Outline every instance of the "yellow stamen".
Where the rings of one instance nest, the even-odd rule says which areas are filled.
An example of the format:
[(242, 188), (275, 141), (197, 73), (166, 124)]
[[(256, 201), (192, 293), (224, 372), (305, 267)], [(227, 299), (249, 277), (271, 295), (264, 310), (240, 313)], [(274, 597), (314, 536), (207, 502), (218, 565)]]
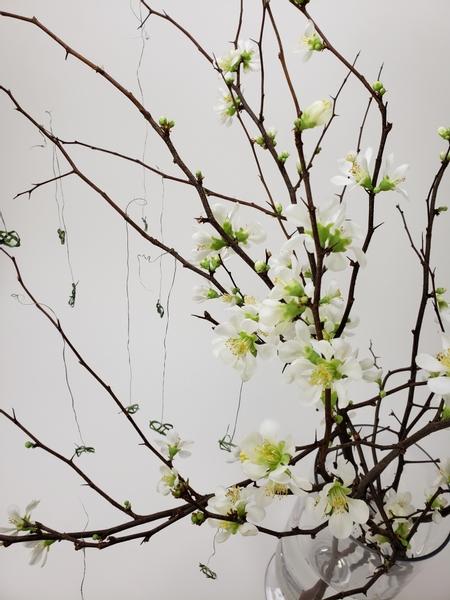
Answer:
[(309, 380), (311, 385), (316, 386), (322, 386), (326, 388), (330, 388), (333, 379), (329, 369), (327, 365), (322, 363), (317, 366), (311, 374)]
[(450, 348), (447, 348), (446, 350), (440, 353), (436, 356), (437, 359), (445, 368), (450, 369)]

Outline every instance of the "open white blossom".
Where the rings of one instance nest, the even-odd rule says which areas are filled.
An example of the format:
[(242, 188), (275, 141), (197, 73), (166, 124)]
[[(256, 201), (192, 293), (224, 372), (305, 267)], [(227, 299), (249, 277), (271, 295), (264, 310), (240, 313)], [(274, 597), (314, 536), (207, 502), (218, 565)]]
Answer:
[(242, 469), (246, 476), (255, 481), (262, 479), (266, 480), (255, 494), (256, 503), (261, 506), (267, 506), (276, 497), (283, 497), (290, 491), (294, 494), (300, 496), (306, 494), (312, 487), (308, 480), (293, 474), (289, 467), (289, 462), (295, 451), (295, 445), (291, 436), (286, 436), (285, 440), (276, 441), (279, 425), (274, 419), (267, 419), (262, 422), (259, 432), (254, 431), (243, 438), (239, 448), (233, 453), (236, 457), (238, 449)]
[(224, 79), (227, 81), (234, 81), (235, 76), (240, 60), (240, 53), (238, 49), (233, 48), (225, 51), (221, 57), (217, 61), (218, 65), (222, 71)]
[(38, 500), (34, 500), (26, 506), (25, 515), (21, 516), (20, 508), (16, 505), (10, 505), (7, 510), (9, 521), (14, 527), (2, 528), (1, 526), (0, 531), (2, 533), (11, 533), (16, 536), (19, 532), (24, 531), (29, 532), (34, 530), (34, 523), (31, 519), (31, 513), (38, 505), (40, 501)]
[(257, 344), (260, 328), (256, 307), (246, 306), (245, 310), (235, 307), (229, 310), (234, 311), (228, 323), (223, 323), (217, 326), (214, 331), (219, 337), (213, 340), (213, 353), (226, 364), (236, 369), (244, 382), (248, 381), (256, 371), (257, 365), (257, 355), (266, 360), (274, 358), (276, 354), (276, 348), (269, 339), (264, 343)]
[(216, 489), (215, 495), (208, 502), (208, 509), (212, 512), (225, 516), (234, 517), (246, 522), (240, 523), (231, 521), (212, 518), (208, 518), (208, 522), (212, 527), (216, 527), (220, 529), (215, 538), (216, 543), (221, 543), (227, 540), (231, 535), (235, 535), (238, 531), (242, 536), (250, 536), (258, 534), (258, 528), (252, 523), (248, 523), (247, 518), (255, 522), (259, 522), (265, 518), (265, 511), (263, 507), (256, 505), (249, 506), (250, 499), (254, 496), (254, 488), (242, 488), (235, 486), (228, 489), (228, 490), (221, 486)]
[(356, 186), (360, 186), (368, 190), (372, 191), (372, 182), (369, 170), (369, 165), (373, 152), (372, 148), (368, 148), (364, 153), (355, 154), (357, 153), (354, 151), (350, 151), (344, 159), (338, 159), (339, 168), (344, 175), (345, 176), (339, 175), (332, 178), (331, 182), (336, 185), (348, 186), (349, 190)]
[(302, 37), (298, 45), (294, 48), (294, 52), (302, 54), (302, 61), (307, 62), (312, 56), (314, 51), (319, 51), (323, 50), (324, 46), (315, 29), (313, 22), (309, 19)]
[(259, 51), (252, 41), (248, 40), (244, 41), (239, 39), (238, 44), (238, 50), (243, 68), (244, 73), (248, 73), (250, 71), (259, 71), (261, 67)]
[(416, 358), (416, 364), (421, 368), (428, 371), (429, 377), (427, 383), (429, 389), (434, 393), (441, 396), (450, 394), (450, 338), (446, 333), (441, 333), (441, 338), (443, 350), (434, 357), (424, 353), (418, 354)]
[[(254, 222), (241, 226), (239, 217), (237, 215), (240, 205), (236, 203), (230, 212), (221, 204), (216, 204), (211, 207), (214, 218), (227, 235), (240, 246), (247, 249), (252, 242), (258, 244), (264, 242), (266, 238), (266, 234), (263, 230), (260, 223)], [(193, 239), (198, 247), (192, 253), (193, 258), (195, 263), (203, 267), (202, 262), (213, 257), (219, 257), (223, 261), (235, 252), (229, 246), (229, 242), (224, 238), (215, 230), (211, 233), (204, 227), (195, 226), (194, 229)]]
[(239, 40), (236, 48), (230, 49), (225, 51), (221, 58), (218, 59), (217, 63), (221, 70), (224, 78), (227, 81), (234, 81), (235, 74), (239, 69), (242, 66), (244, 73), (260, 70), (260, 58), (258, 48), (249, 40)]
[[(338, 198), (332, 197), (316, 209), (316, 222), (320, 246), (329, 251), (324, 260), (325, 266), (332, 271), (339, 271), (345, 269), (349, 262), (345, 258), (345, 254), (348, 250), (353, 253), (355, 260), (363, 268), (366, 264), (366, 256), (360, 247), (353, 244), (353, 240), (360, 240), (363, 236), (360, 227), (351, 221), (346, 219), (346, 206), (344, 202), (340, 203)], [(302, 204), (293, 204), (286, 208), (285, 213), (288, 221), (298, 227), (304, 227), (304, 233), (292, 237), (283, 247), (284, 251), (299, 249), (303, 244), (308, 252), (314, 252), (315, 248), (310, 214), (306, 206)]]
[(177, 431), (172, 429), (167, 432), (165, 436), (154, 440), (156, 444), (160, 447), (162, 454), (172, 460), (176, 456), (183, 458), (188, 458), (192, 453), (186, 449), (190, 447), (195, 443), (191, 440), (181, 441)]
[(354, 523), (361, 524), (366, 523), (369, 517), (369, 507), (363, 500), (350, 498), (351, 489), (348, 487), (353, 483), (356, 474), (353, 466), (350, 462), (340, 459), (338, 463), (338, 475), (342, 482), (337, 479), (332, 483), (326, 484), (316, 499), (314, 511), (316, 517), (320, 519), (325, 517), (329, 517), (329, 526), (332, 534), (339, 539), (346, 539), (351, 535)]
[(235, 115), (239, 107), (240, 99), (229, 90), (224, 90), (223, 88), (219, 88), (220, 98), (214, 106), (214, 110), (220, 118), (219, 123), (227, 126), (231, 126)]
[(331, 389), (332, 408), (337, 402), (341, 409), (347, 406), (350, 399), (347, 388), (350, 381), (360, 381), (363, 376), (363, 367), (371, 368), (373, 364), (365, 361), (361, 364), (356, 358), (357, 352), (352, 352), (350, 345), (341, 338), (334, 338), (330, 341), (312, 339), (307, 325), (300, 321), (296, 321), (296, 337), (285, 342), (278, 351), (281, 361), (290, 365), (285, 369), (284, 380), (287, 384), (295, 381), (301, 390), (300, 402), (306, 406), (310, 406), (322, 400), (325, 389)]
[(28, 548), (32, 548), (28, 562), (29, 566), (33, 566), (41, 562), (41, 568), (45, 566), (48, 557), (48, 553), (52, 544), (55, 543), (55, 540), (42, 540), (36, 542), (34, 541), (24, 542), (23, 545)]
[(171, 493), (174, 495), (179, 491), (180, 481), (178, 475), (178, 471), (174, 468), (170, 468), (166, 465), (162, 465), (159, 470), (162, 476), (160, 480), (157, 485), (157, 491), (165, 496)]
[(406, 191), (397, 186), (405, 180), (407, 171), (409, 170), (409, 165), (403, 164), (392, 171), (392, 166), (394, 158), (394, 154), (390, 154), (386, 159), (381, 174), (381, 182), (375, 187), (374, 192), (377, 193), (381, 191), (395, 191), (401, 194), (405, 199), (409, 199)]

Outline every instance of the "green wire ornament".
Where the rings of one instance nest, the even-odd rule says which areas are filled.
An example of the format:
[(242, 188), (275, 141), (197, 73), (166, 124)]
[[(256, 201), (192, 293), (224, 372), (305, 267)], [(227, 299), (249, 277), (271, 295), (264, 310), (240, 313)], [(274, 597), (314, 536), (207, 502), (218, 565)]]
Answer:
[(21, 245), (20, 238), (16, 231), (10, 231), (8, 232), (0, 230), (0, 245), (4, 245), (11, 248), (18, 247)]

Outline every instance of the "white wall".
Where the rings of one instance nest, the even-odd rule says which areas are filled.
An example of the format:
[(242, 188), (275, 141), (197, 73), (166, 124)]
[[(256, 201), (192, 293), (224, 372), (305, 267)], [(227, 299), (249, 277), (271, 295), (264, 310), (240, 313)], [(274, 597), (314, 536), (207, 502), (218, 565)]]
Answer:
[[(210, 346), (213, 335), (210, 325), (189, 316), (204, 311), (191, 301), (191, 288), (201, 281), (178, 266), (170, 302), (169, 322), (159, 317), (155, 308), (161, 286), (161, 301), (166, 305), (175, 265), (171, 257), (150, 263), (141, 259), (140, 280), (137, 255), (160, 255), (132, 230), (128, 236), (131, 380), (127, 349), (127, 234), (125, 224), (101, 199), (73, 176), (62, 179), (62, 191), (51, 184), (15, 199), (16, 194), (54, 176), (53, 150), (2, 93), (0, 97), (0, 206), (8, 229), (19, 231), (23, 245), (14, 251), (24, 280), (37, 301), (51, 307), (80, 353), (127, 404), (139, 403), (138, 423), (148, 432), (148, 419), (161, 419), (164, 339), (167, 347), (164, 407), (164, 420), (173, 423), (183, 437), (196, 440), (192, 458), (178, 466), (198, 491), (212, 492), (217, 484), (229, 485), (241, 477), (238, 465), (226, 465), (216, 442), (234, 422), (239, 397), (240, 377), (214, 360)], [(207, 187), (257, 203), (266, 201), (238, 124), (221, 128), (212, 109), (220, 83), (215, 73), (183, 36), (155, 18), (148, 21), (143, 38), (138, 28), (137, 1), (2, 0), (0, 9), (36, 17), (65, 42), (103, 68), (140, 98), (139, 80), (146, 105), (156, 119), (163, 114), (177, 122), (171, 137), (192, 170), (202, 169)], [(450, 85), (447, 72), (449, 5), (445, 0), (411, 1), (311, 0), (310, 10), (330, 39), (350, 61), (361, 50), (358, 66), (371, 82), (382, 66), (393, 129), (387, 145), (398, 163), (412, 166), (405, 183), (411, 202), (401, 202), (417, 244), (425, 217), (424, 200), (444, 147), (436, 128), (449, 125)], [(47, 128), (51, 126), (58, 137), (112, 148), (179, 176), (171, 158), (135, 109), (103, 79), (71, 57), (33, 25), (0, 16), (0, 85), (10, 89), (24, 109)], [(210, 567), (219, 574), (215, 583), (199, 573), (198, 562), (205, 563), (212, 552), (213, 530), (207, 526), (195, 529), (187, 521), (170, 528), (141, 547), (137, 541), (101, 552), (87, 551), (84, 599), (155, 598), (169, 600), (181, 595), (187, 599), (263, 598), (263, 573), (276, 544), (272, 537), (234, 538), (218, 548)], [(0, 403), (40, 439), (68, 457), (80, 441), (65, 378), (61, 338), (26, 297), (22, 304), (10, 296), (22, 293), (11, 262), (0, 255), (1, 278), (2, 388)], [(420, 292), (419, 270), (395, 208), (401, 196), (391, 193), (380, 196), (377, 222), (385, 222), (374, 239), (355, 311), (361, 318), (361, 357), (366, 356), (370, 338), (385, 370), (407, 364), (411, 329)], [(136, 512), (152, 512), (174, 504), (156, 493), (158, 462), (141, 446), (105, 393), (67, 351), (68, 375), (83, 438), (97, 453), (80, 457), (77, 463), (118, 501), (130, 500)], [(15, 502), (23, 508), (33, 497), (42, 500), (34, 518), (57, 529), (68, 530), (109, 526), (121, 518), (62, 465), (39, 450), (25, 450), (26, 436), (3, 418), (0, 433), (0, 525), (6, 525), (6, 507)], [(159, 235), (161, 211), (164, 242), (188, 255), (191, 249), (191, 227), (202, 210), (193, 192), (143, 172), (139, 167), (78, 148), (68, 147), (77, 162), (123, 209), (136, 198), (145, 198), (150, 234)], [(63, 543), (53, 546), (45, 569), (27, 567), (27, 551), (16, 545), (0, 551), (1, 600), (80, 598), (84, 554)], [(265, 365), (244, 388), (236, 439), (272, 415), (301, 443), (308, 441), (321, 418), (299, 405), (295, 387), (281, 387), (279, 362)], [(286, 0), (270, 3), (286, 35), (286, 53), (302, 106), (335, 93), (346, 72), (325, 53), (304, 64), (290, 51), (303, 32), (304, 22)], [(234, 37), (239, 2), (159, 0), (152, 5), (179, 20), (209, 52), (219, 56)], [(337, 173), (336, 159), (355, 146), (366, 97), (352, 78), (341, 97), (335, 127), (312, 174), (318, 197), (329, 197), (335, 190), (328, 180)], [(267, 77), (274, 77), (267, 91), (266, 120), (279, 129), (279, 149), (293, 151), (291, 140), (293, 111), (278, 71), (272, 33), (268, 35)], [(450, 554), (447, 548), (400, 599), (422, 600), (433, 582), (434, 600), (447, 599), (445, 566)], [(447, 215), (436, 224), (439, 244), (434, 255), (439, 285), (449, 287)], [(246, 3), (242, 38), (258, 38), (258, 3)], [(364, 191), (356, 189), (346, 197), (354, 220), (365, 221)], [(268, 526), (282, 528), (291, 507), (290, 498), (269, 510)], [(64, 203), (71, 261), (58, 239), (58, 207)], [(436, 324), (429, 318), (422, 350), (433, 353), (440, 349)], [(372, 118), (365, 133), (363, 147), (377, 143), (380, 128)], [(281, 183), (273, 172), (269, 177), (278, 201), (287, 204)], [(257, 94), (257, 75), (250, 74), (243, 85), (252, 98)], [(78, 293), (74, 310), (66, 304), (71, 290), (71, 266)], [(139, 222), (143, 208), (134, 202), (128, 212)], [(448, 456), (448, 439), (440, 437), (442, 456)], [(252, 257), (261, 258), (262, 248), (253, 248)], [(61, 173), (68, 171), (64, 160), (59, 157)], [(450, 188), (445, 181), (442, 204)]]

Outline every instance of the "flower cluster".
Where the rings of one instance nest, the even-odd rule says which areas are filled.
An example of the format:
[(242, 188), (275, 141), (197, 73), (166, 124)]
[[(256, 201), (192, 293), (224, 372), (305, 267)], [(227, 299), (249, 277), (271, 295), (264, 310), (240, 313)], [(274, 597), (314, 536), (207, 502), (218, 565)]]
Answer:
[(348, 190), (358, 186), (362, 187), (368, 191), (372, 191), (376, 194), (382, 191), (395, 191), (399, 193), (406, 199), (408, 199), (407, 192), (398, 186), (405, 180), (406, 174), (409, 169), (409, 165), (404, 164), (392, 170), (394, 155), (390, 154), (385, 161), (381, 173), (381, 180), (377, 186), (373, 188), (372, 176), (370, 175), (369, 166), (373, 152), (372, 148), (367, 148), (367, 150), (358, 154), (354, 151), (350, 151), (345, 158), (338, 160), (339, 167), (344, 176), (340, 175), (332, 178), (331, 182), (336, 185), (348, 186)]
[[(416, 510), (411, 503), (412, 496), (410, 492), (400, 492), (390, 489), (384, 503), (384, 511), (388, 519), (393, 532), (402, 545), (406, 548), (410, 547), (407, 538), (413, 523), (412, 516)], [(388, 549), (389, 545), (389, 540), (387, 536), (382, 533), (378, 533), (374, 534), (366, 533), (366, 538), (370, 541), (377, 544), (382, 548)], [(378, 510), (373, 519), (374, 523), (383, 528), (387, 525)]]
[(209, 525), (220, 529), (215, 538), (215, 542), (220, 543), (226, 541), (231, 535), (235, 535), (238, 531), (242, 536), (249, 536), (256, 535), (258, 531), (257, 527), (252, 523), (248, 522), (247, 519), (255, 522), (259, 522), (265, 518), (265, 509), (255, 504), (249, 506), (250, 502), (253, 498), (255, 493), (253, 489), (249, 488), (242, 488), (235, 486), (227, 489), (219, 485), (214, 495), (208, 502), (208, 509), (212, 512), (237, 520), (225, 520), (213, 518), (208, 519)]
[[(36, 525), (31, 519), (31, 512), (37, 507), (40, 502), (39, 500), (34, 500), (27, 505), (24, 516), (21, 516), (21, 511), (17, 505), (12, 505), (8, 507), (7, 512), (9, 517), (9, 521), (13, 527), (0, 527), (0, 533), (8, 533), (14, 536), (21, 532), (32, 533), (36, 533)], [(24, 546), (32, 549), (28, 562), (31, 567), (41, 562), (41, 567), (45, 566), (50, 548), (50, 547), (56, 540), (46, 540), (34, 541), (32, 540), (27, 542), (23, 542)]]
[[(348, 263), (344, 257), (344, 253), (351, 251), (355, 258), (355, 262), (359, 262), (362, 268), (366, 265), (366, 258), (361, 248), (353, 243), (353, 240), (362, 240), (362, 231), (356, 224), (346, 218), (346, 206), (344, 202), (340, 203), (338, 198), (333, 197), (320, 206), (315, 211), (315, 219), (320, 246), (327, 251), (323, 264), (331, 271), (339, 271), (345, 269)], [(311, 222), (311, 214), (307, 207), (299, 204), (287, 206), (285, 213), (289, 222), (304, 229), (304, 233), (293, 237), (284, 245), (283, 250), (290, 250), (298, 248), (304, 245), (308, 252), (314, 252), (315, 248), (313, 226)]]
[[(215, 220), (218, 224), (229, 237), (240, 246), (244, 248), (248, 248), (252, 242), (258, 244), (264, 242), (266, 235), (259, 223), (255, 222), (241, 226), (237, 213), (239, 209), (239, 204), (235, 204), (232, 210), (229, 213), (224, 206), (220, 204), (215, 204), (211, 208)], [(212, 272), (217, 269), (221, 262), (225, 261), (233, 252), (227, 240), (221, 236), (210, 233), (203, 228), (197, 226), (193, 235), (193, 239), (197, 246), (192, 255), (195, 263)]]
[(245, 475), (254, 481), (265, 480), (255, 494), (255, 498), (258, 505), (265, 506), (272, 502), (275, 497), (282, 497), (290, 493), (299, 496), (305, 495), (312, 487), (308, 480), (292, 473), (289, 463), (295, 451), (295, 445), (290, 434), (283, 440), (277, 441), (277, 436), (279, 429), (279, 424), (272, 419), (267, 419), (261, 423), (259, 432), (254, 431), (243, 438), (239, 447), (235, 449), (234, 456), (240, 460), (242, 469)]
[(221, 58), (219, 58), (217, 62), (222, 72), (225, 81), (229, 82), (233, 82), (236, 74), (242, 65), (243, 72), (260, 71), (260, 59), (258, 50), (250, 40), (245, 41), (239, 40), (236, 48), (225, 51)]

